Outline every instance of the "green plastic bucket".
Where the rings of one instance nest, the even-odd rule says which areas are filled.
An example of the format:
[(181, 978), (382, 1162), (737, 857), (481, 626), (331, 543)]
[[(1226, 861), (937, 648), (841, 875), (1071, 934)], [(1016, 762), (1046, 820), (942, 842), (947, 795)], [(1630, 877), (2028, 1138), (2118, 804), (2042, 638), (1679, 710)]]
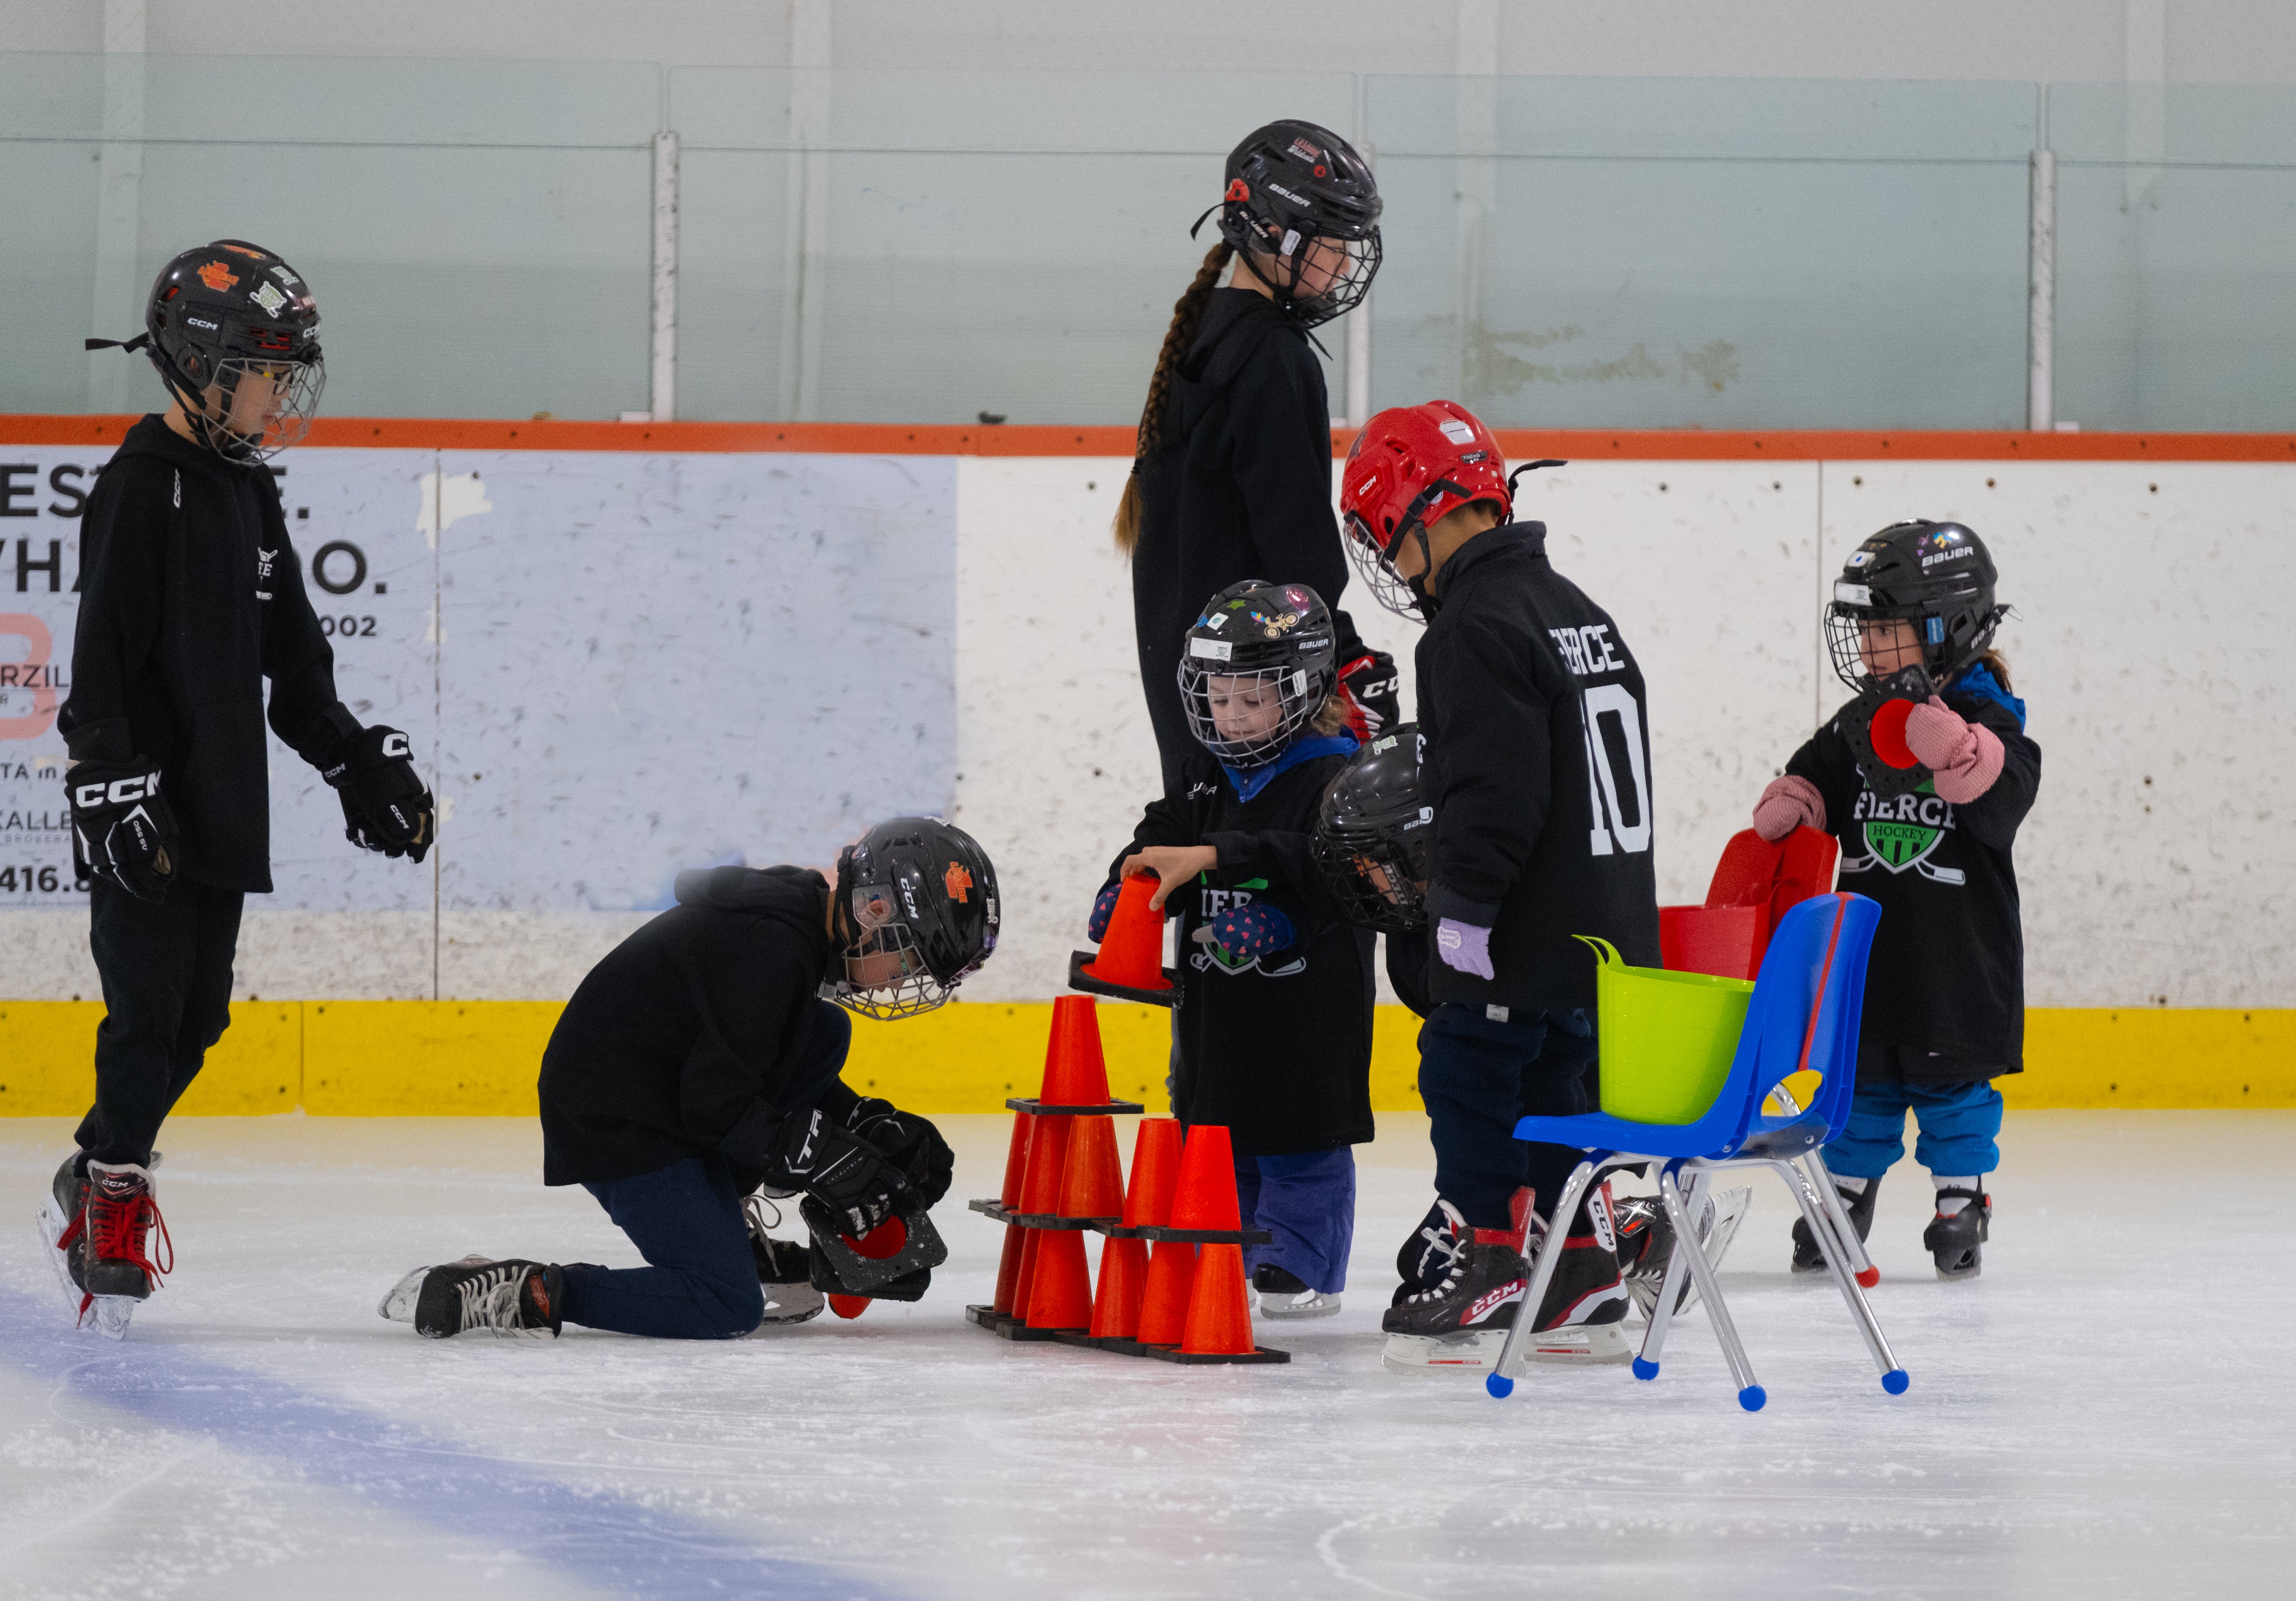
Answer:
[(1601, 1110), (1609, 1116), (1640, 1123), (1678, 1125), (1692, 1123), (1709, 1112), (1726, 1079), (1740, 1039), (1754, 985), (1747, 980), (1628, 965), (1608, 942), (1590, 936), (1576, 936), (1596, 949), (1601, 962), (1596, 977), (1599, 1038)]

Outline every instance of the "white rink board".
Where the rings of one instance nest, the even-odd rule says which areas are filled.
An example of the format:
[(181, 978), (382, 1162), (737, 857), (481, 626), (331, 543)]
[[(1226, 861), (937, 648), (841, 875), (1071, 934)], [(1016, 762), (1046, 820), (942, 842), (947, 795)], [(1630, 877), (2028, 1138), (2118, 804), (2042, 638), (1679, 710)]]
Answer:
[[(237, 981), (242, 997), (562, 998), (596, 957), (665, 898), (676, 866), (823, 856), (868, 817), (945, 807), (993, 850), (1007, 895), (1004, 941), (969, 998), (1037, 999), (1058, 993), (1092, 895), (1155, 781), (1132, 638), (1129, 576), (1106, 530), (1128, 463), (1121, 459), (306, 451), (285, 457), (298, 549), (350, 537), (375, 566), (340, 665), (345, 698), (426, 738), (445, 819), (430, 872), (356, 857), (340, 844), (333, 802), (286, 751), (274, 752), (279, 896), (250, 905)], [(2280, 532), (2296, 521), (2296, 472), (2247, 464), (1730, 462), (1583, 462), (1523, 479), (1521, 512), (1547, 521), (1555, 564), (1615, 615), (1650, 684), (1660, 898), (1693, 901), (1762, 786), (1845, 694), (1825, 666), (1818, 617), (1833, 571), (1858, 538), (1899, 515), (1960, 515), (1993, 544), (2019, 616), (2001, 636), (2045, 754), (2043, 789), (2019, 854), (2027, 907), (2029, 1002), (2043, 1006), (2296, 1005), (2296, 845), (2283, 821), (2296, 662), (2275, 613), (2296, 565)], [(0, 994), (48, 999), (95, 992), (81, 922), (69, 893), (5, 896), (0, 916)], [(101, 453), (16, 447), (39, 468), (38, 517), (0, 525), (0, 606), (38, 613), (67, 651), (71, 595), (12, 595), (20, 529), (77, 558), (47, 473)], [(58, 822), (52, 737), (0, 739), (0, 815)], [(1408, 665), (1418, 630), (1349, 588), (1358, 627)], [(445, 599), (443, 645), (413, 598), (426, 561)], [(26, 843), (66, 861), (55, 827), (0, 838), (0, 857)], [(29, 696), (0, 688), (0, 718), (29, 709)], [(27, 649), (0, 629), (0, 665)]]

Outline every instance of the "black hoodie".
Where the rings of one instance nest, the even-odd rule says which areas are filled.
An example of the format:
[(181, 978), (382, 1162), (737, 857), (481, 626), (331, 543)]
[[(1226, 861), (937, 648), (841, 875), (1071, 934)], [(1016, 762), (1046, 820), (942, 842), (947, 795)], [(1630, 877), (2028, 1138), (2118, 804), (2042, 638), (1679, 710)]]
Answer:
[(260, 465), (241, 466), (173, 433), (157, 414), (137, 422), (101, 473), (87, 502), (81, 536), (82, 594), (72, 650), (72, 690), (57, 720), (72, 758), (124, 763), (140, 756), (156, 762), (180, 833), (180, 869), (188, 879), (222, 890), (270, 891), (268, 776), (262, 678), (271, 678), (270, 727), (313, 766), (325, 765), (349, 719), (336, 697), (332, 652), (308, 597), (273, 474)]
[(732, 1162), (743, 1188), (754, 1187), (761, 1145), (784, 1114), (817, 1106), (841, 1116), (858, 1098), (837, 1079), (850, 1040), (845, 1012), (817, 996), (832, 954), (824, 917), (828, 884), (811, 868), (780, 866), (760, 870), (729, 867), (679, 874), (676, 907), (650, 920), (600, 961), (578, 985), (546, 1045), (538, 1080), (546, 1186), (611, 1181), (657, 1170), (685, 1157), (721, 1153)]
[(1321, 366), (1298, 322), (1261, 294), (1234, 288), (1213, 291), (1194, 344), (1175, 376), (1160, 447), (1139, 465), (1143, 508), (1132, 571), (1136, 639), (1144, 690), (1168, 790), (1179, 780), (1181, 767), (1201, 749), (1189, 731), (1176, 679), (1185, 636), (1210, 596), (1248, 578), (1308, 585), (1331, 607), (1338, 634), (1336, 662), (1343, 669), (1365, 653), (1353, 624), (1338, 604), (1349, 576), (1334, 513), (1329, 404)]

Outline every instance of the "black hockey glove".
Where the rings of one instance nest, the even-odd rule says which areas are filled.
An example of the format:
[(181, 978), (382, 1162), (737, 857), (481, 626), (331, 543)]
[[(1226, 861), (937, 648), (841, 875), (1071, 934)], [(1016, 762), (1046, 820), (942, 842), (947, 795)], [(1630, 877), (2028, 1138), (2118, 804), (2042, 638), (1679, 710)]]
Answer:
[(156, 766), (139, 755), (124, 764), (85, 759), (70, 765), (65, 776), (72, 820), (76, 863), (88, 876), (107, 879), (144, 901), (162, 903), (175, 872), (178, 832), (170, 807), (160, 792), (160, 775)]
[(786, 1114), (769, 1134), (759, 1157), (766, 1185), (775, 1190), (803, 1191), (830, 1211), (842, 1231), (857, 1240), (871, 1232), (893, 1211), (898, 1195), (911, 1188), (906, 1177), (879, 1149), (816, 1108)]
[(1399, 676), (1394, 659), (1386, 653), (1374, 650), (1344, 665), (1338, 675), (1338, 685), (1347, 702), (1349, 727), (1360, 743), (1367, 743), (1382, 733), (1398, 726), (1402, 719), (1399, 701)]
[(902, 1112), (885, 1100), (871, 1097), (861, 1099), (847, 1115), (847, 1129), (875, 1148), (903, 1172), (930, 1208), (946, 1196), (953, 1179), (954, 1153), (933, 1123), (917, 1114)]
[(322, 777), (339, 793), (345, 817), (347, 839), (361, 848), (421, 862), (436, 839), (433, 799), (412, 764), (410, 742), (402, 732), (380, 725), (361, 730), (342, 743), (332, 759), (321, 768)]

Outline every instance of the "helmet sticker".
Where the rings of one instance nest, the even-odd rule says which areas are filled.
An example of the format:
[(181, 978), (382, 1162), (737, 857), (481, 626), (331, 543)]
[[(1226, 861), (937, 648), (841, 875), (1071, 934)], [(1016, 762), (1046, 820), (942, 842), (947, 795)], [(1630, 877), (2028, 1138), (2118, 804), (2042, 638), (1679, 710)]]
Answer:
[(1189, 643), (1189, 653), (1193, 656), (1223, 661), (1232, 660), (1233, 648), (1227, 641), (1192, 638)]
[(1225, 197), (1228, 202), (1247, 202), (1250, 198), (1250, 187), (1242, 178), (1239, 177), (1231, 181)]
[(267, 259), (266, 253), (258, 249), (233, 243), (225, 243), (219, 248), (261, 261)]
[(1872, 606), (1871, 590), (1869, 586), (1838, 581), (1834, 587), (1834, 599), (1839, 603), (1861, 607)]
[(1290, 147), (1291, 152), (1312, 163), (1321, 161), (1324, 153), (1303, 136), (1295, 136)]
[(1209, 628), (1216, 631), (1225, 626), (1229, 618), (1228, 613), (1223, 612), (1201, 619), (1198, 626)]
[(214, 261), (199, 267), (197, 275), (208, 288), (217, 292), (228, 291), (239, 282), (238, 276), (223, 262)]
[(1874, 558), (1874, 553), (1866, 550), (1859, 550), (1852, 554), (1844, 564), (1848, 569), (1859, 569), (1870, 564)]
[(283, 264), (273, 266), (269, 270), (272, 275), (280, 280), (282, 283), (291, 289), (299, 285), (301, 281)]
[(1301, 236), (1297, 229), (1287, 229), (1281, 244), (1280, 254), (1286, 258), (1292, 257), (1299, 245)]
[(951, 860), (943, 875), (944, 887), (950, 899), (960, 903), (965, 903), (975, 882), (969, 871), (959, 863)]
[(275, 316), (287, 301), (287, 297), (270, 283), (262, 283), (257, 291), (251, 292), (250, 298), (260, 306), (267, 315)]
[(1440, 425), (1440, 431), (1447, 439), (1456, 444), (1468, 445), (1474, 442), (1474, 431), (1469, 423), (1455, 419), (1444, 421)]

